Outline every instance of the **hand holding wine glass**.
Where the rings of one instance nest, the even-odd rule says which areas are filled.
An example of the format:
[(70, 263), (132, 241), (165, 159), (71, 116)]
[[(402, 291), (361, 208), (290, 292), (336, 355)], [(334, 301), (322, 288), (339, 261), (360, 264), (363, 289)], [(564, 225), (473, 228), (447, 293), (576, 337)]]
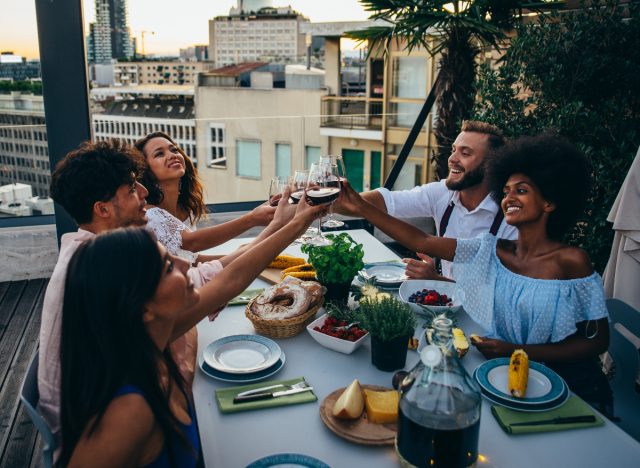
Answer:
[[(341, 188), (341, 181), (338, 172), (337, 166), (334, 164), (320, 162), (318, 163), (313, 163), (309, 172), (309, 176), (306, 194), (306, 199), (311, 203), (315, 205), (326, 205), (338, 198)], [(331, 241), (323, 236), (321, 230), (322, 219), (319, 217), (318, 228), (318, 234), (306, 242), (313, 245), (322, 246), (330, 245)]]
[[(346, 171), (344, 163), (342, 156), (338, 155), (329, 155), (325, 156), (320, 156), (320, 163), (326, 163), (331, 164), (336, 166), (338, 176), (340, 181), (346, 180)], [(334, 214), (333, 203), (330, 207), (327, 221), (322, 224), (322, 227), (329, 228), (336, 228), (344, 226), (344, 222), (334, 218)]]
[(286, 177), (278, 176), (272, 178), (270, 182), (269, 193), (269, 204), (272, 206), (276, 206), (282, 195), (282, 192), (288, 181)]

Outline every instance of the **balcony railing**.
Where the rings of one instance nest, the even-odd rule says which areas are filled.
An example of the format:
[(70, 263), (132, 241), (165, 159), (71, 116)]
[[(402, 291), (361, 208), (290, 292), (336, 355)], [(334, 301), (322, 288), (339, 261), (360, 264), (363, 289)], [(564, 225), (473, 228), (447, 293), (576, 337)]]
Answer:
[(383, 99), (379, 98), (351, 97), (338, 97), (327, 96), (322, 97), (321, 120), (321, 127), (343, 128), (348, 129), (378, 130), (382, 130), (383, 112)]

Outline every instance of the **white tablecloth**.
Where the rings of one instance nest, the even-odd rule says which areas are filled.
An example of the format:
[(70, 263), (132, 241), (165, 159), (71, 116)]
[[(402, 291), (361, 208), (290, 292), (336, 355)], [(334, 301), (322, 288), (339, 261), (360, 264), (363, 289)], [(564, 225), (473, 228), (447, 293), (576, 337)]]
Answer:
[[(242, 467), (259, 458), (276, 453), (301, 453), (315, 457), (334, 467), (397, 467), (399, 463), (393, 447), (364, 447), (343, 440), (326, 428), (319, 417), (320, 402), (335, 389), (346, 386), (355, 378), (366, 384), (390, 386), (393, 373), (379, 372), (370, 362), (370, 349), (368, 343), (350, 355), (341, 354), (320, 346), (305, 332), (295, 337), (277, 341), (287, 356), (284, 369), (270, 379), (289, 379), (304, 376), (314, 388), (319, 402), (231, 414), (221, 414), (215, 401), (215, 390), (236, 385), (213, 380), (198, 370), (195, 377), (193, 392), (206, 467), (223, 468)], [(624, 467), (636, 465), (640, 459), (640, 444), (609, 421), (597, 428), (549, 433), (509, 436), (501, 430), (491, 413), (489, 403), (483, 400), (479, 448), (482, 457), (477, 466), (512, 467)], [(253, 327), (244, 314), (244, 306), (227, 307), (214, 322), (202, 321), (199, 325), (199, 352), (216, 339), (233, 334), (255, 334)], [(398, 257), (364, 230), (348, 231), (354, 239), (364, 245), (365, 262), (387, 261)], [(473, 347), (462, 361), (469, 373), (485, 359)], [(236, 239), (206, 252), (210, 254), (228, 253), (248, 240)], [(458, 323), (468, 335), (480, 329), (463, 313)], [(409, 351), (406, 368), (410, 369), (418, 359), (417, 353)], [(286, 253), (300, 255), (299, 246), (291, 246)], [(257, 279), (250, 287), (265, 287), (266, 283)]]

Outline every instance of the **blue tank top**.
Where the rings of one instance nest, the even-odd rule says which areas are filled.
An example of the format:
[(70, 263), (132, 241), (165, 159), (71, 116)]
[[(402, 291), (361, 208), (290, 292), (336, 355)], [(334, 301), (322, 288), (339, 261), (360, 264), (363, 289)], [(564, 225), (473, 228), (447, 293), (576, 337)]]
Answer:
[[(190, 402), (187, 400), (189, 413), (191, 420), (191, 425), (186, 425), (181, 423), (177, 423), (184, 436), (191, 446), (193, 450), (187, 449), (179, 439), (174, 435), (169, 439), (165, 441), (162, 450), (159, 454), (156, 459), (146, 466), (148, 468), (168, 468), (173, 467), (188, 468), (192, 468), (196, 466), (200, 445), (195, 412)], [(114, 398), (128, 394), (138, 394), (146, 399), (144, 394), (138, 387), (131, 385), (124, 385), (115, 393)], [(169, 447), (171, 447), (171, 456), (170, 451)]]

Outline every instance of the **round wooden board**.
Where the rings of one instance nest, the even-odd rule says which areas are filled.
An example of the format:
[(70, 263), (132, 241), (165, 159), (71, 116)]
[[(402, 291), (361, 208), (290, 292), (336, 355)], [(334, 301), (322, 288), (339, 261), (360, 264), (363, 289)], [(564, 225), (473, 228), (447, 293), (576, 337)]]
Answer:
[[(378, 424), (368, 421), (366, 409), (358, 420), (345, 420), (335, 418), (332, 413), (334, 405), (336, 401), (346, 388), (340, 388), (331, 393), (325, 398), (320, 406), (320, 416), (325, 425), (333, 432), (337, 435), (347, 440), (358, 444), (378, 446), (383, 445), (393, 445), (395, 442), (397, 427), (396, 423), (386, 424)], [(384, 387), (371, 385), (364, 385), (361, 387), (377, 391), (388, 391), (393, 389)]]

